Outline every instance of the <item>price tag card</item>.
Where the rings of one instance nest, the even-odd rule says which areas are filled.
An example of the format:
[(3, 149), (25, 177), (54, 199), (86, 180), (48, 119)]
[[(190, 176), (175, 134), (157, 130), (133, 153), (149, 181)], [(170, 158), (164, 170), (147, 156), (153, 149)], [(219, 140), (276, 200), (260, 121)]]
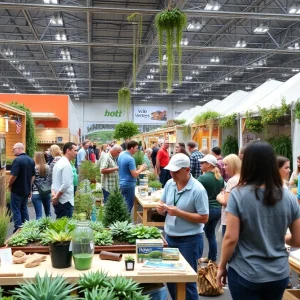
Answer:
[(11, 248), (3, 248), (5, 249), (0, 249), (0, 258), (2, 268), (4, 266), (9, 266), (13, 264), (12, 252)]

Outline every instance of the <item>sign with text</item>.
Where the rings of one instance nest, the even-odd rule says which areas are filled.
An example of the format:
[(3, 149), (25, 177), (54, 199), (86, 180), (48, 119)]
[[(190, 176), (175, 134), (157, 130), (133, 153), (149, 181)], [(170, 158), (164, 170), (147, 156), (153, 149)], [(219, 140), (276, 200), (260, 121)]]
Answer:
[(137, 123), (165, 123), (167, 120), (167, 107), (147, 106), (134, 106), (134, 122)]

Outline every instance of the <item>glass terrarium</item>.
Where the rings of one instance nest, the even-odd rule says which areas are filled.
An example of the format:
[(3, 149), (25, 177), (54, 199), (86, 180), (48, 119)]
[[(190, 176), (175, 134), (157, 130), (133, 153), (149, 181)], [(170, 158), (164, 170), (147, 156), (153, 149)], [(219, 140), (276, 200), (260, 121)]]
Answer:
[(77, 225), (73, 233), (72, 238), (72, 253), (74, 261), (75, 267), (78, 270), (87, 270), (91, 268), (92, 261), (94, 253), (94, 240), (93, 231), (89, 225), (89, 221), (78, 221)]

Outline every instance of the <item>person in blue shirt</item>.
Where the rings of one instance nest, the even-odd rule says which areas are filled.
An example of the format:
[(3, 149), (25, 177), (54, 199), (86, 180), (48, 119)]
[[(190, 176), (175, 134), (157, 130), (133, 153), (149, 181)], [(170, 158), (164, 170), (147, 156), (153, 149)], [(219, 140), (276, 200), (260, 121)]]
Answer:
[[(207, 193), (202, 184), (190, 174), (190, 160), (188, 156), (182, 153), (179, 153), (172, 156), (171, 160), (165, 168), (171, 172), (172, 179), (168, 180), (165, 186), (161, 200), (158, 204), (157, 212), (162, 215), (166, 215), (164, 230), (169, 247), (178, 248), (180, 252), (193, 269), (197, 272), (197, 261), (202, 256), (203, 248), (203, 228), (205, 223), (207, 223), (209, 214), (209, 206)], [(199, 300), (196, 283), (186, 283), (186, 300)], [(176, 299), (176, 289), (174, 283), (168, 283), (168, 288), (173, 300)]]
[(134, 141), (129, 141), (126, 146), (127, 150), (122, 153), (119, 157), (118, 160), (120, 187), (122, 194), (125, 199), (129, 212), (131, 212), (133, 205), (135, 193), (136, 179), (140, 173), (146, 170), (147, 165), (143, 164), (137, 171), (136, 168), (135, 161), (132, 156), (138, 151), (138, 142)]

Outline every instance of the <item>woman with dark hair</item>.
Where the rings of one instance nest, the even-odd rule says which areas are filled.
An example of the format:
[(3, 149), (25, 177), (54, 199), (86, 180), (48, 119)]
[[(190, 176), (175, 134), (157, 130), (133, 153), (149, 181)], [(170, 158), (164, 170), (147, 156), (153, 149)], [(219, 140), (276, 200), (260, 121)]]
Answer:
[[(233, 300), (254, 300), (258, 299), (271, 300), (281, 300), (285, 289), (289, 281), (289, 273), (288, 254), (285, 248), (285, 243), (293, 247), (300, 247), (300, 209), (295, 197), (292, 193), (282, 187), (282, 180), (278, 169), (276, 156), (271, 145), (265, 142), (257, 141), (248, 145), (244, 153), (239, 185), (231, 191), (227, 207), (227, 225), (222, 247), (222, 253), (217, 275), (217, 281), (220, 286), (225, 285), (227, 275), (229, 287)], [(229, 261), (228, 273), (225, 266)], [(291, 233), (286, 235), (287, 227)]]
[(181, 142), (180, 142), (176, 144), (175, 147), (175, 154), (180, 153), (186, 154), (188, 157), (189, 155), (186, 150), (185, 148), (185, 144)]
[(288, 158), (281, 156), (277, 156), (277, 162), (280, 175), (282, 179), (282, 184), (285, 189), (288, 189), (287, 183), (289, 178), (290, 172), (290, 162)]

